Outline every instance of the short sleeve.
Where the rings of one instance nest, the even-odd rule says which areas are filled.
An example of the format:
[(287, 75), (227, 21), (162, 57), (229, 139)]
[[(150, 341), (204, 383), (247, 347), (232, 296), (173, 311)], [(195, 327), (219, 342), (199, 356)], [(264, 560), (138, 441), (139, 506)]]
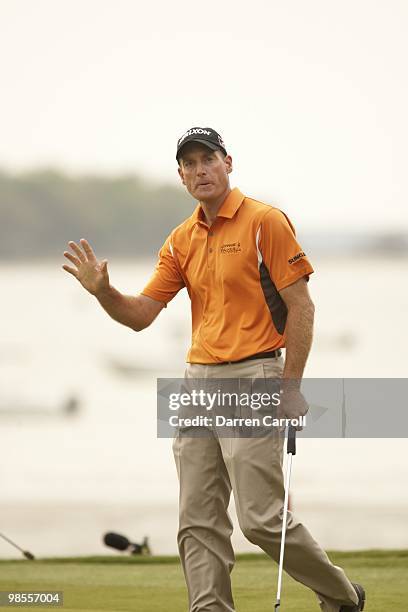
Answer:
[(179, 271), (177, 264), (173, 255), (173, 249), (171, 239), (169, 235), (158, 254), (158, 260), (154, 272), (141, 293), (156, 300), (166, 304), (174, 298), (178, 291), (182, 289), (185, 285), (184, 281)]
[(259, 249), (263, 260), (278, 291), (290, 285), (300, 278), (306, 276), (307, 280), (314, 270), (309, 260), (296, 239), (294, 227), (287, 216), (283, 212), (273, 207), (264, 217), (261, 223), (259, 242)]

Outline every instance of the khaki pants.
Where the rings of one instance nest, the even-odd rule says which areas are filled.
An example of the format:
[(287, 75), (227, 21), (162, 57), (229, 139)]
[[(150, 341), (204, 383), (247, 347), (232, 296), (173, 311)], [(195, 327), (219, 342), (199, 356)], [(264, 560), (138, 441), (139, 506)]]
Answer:
[[(239, 524), (247, 539), (257, 545), (278, 563), (281, 537), (284, 491), (282, 467), (283, 451), (283, 439), (277, 435), (253, 438), (219, 438), (215, 435), (198, 438), (175, 436), (173, 448), (180, 486), (178, 547), (188, 589), (190, 612), (235, 612), (230, 577), (235, 558), (231, 543), (232, 525), (227, 509), (233, 491)], [(317, 595), (321, 609), (326, 612), (338, 612), (342, 605), (354, 605), (358, 602), (355, 590), (342, 569), (332, 564), (326, 554), (303, 525), (289, 511), (286, 538), (284, 568), (293, 578), (313, 590)], [(218, 365), (187, 364), (185, 378), (240, 378), (281, 377), (284, 358), (279, 357)]]

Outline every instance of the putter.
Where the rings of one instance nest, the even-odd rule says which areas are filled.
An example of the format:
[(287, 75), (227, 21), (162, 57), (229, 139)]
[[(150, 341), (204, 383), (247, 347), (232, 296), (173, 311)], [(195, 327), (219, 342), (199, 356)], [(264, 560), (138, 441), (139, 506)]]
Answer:
[(23, 555), (29, 560), (33, 560), (35, 559), (34, 555), (30, 552), (29, 551), (25, 551), (16, 544), (11, 540), (4, 535), (5, 534), (0, 533), (0, 537), (2, 538), (15, 548), (22, 552)]
[(277, 595), (275, 607), (275, 611), (280, 610), (283, 568), (283, 564), (286, 532), (287, 524), (288, 502), (289, 496), (290, 482), (292, 463), (292, 458), (296, 453), (296, 429), (290, 425), (288, 432), (287, 449), (288, 458), (286, 474), (284, 505), (281, 540), (278, 579)]

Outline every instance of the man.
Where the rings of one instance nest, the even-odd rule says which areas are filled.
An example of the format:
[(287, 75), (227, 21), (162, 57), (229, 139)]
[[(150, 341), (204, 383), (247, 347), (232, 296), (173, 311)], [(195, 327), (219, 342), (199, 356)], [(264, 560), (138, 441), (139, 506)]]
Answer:
[[(112, 318), (136, 331), (146, 328), (181, 288), (186, 287), (191, 300), (192, 318), (192, 344), (187, 359), (186, 379), (229, 379), (282, 378), (283, 400), (280, 410), (287, 417), (294, 418), (306, 413), (307, 405), (300, 391), (300, 383), (312, 341), (314, 310), (306, 282), (313, 269), (297, 241), (290, 220), (278, 209), (244, 196), (238, 189), (231, 189), (229, 175), (232, 171), (232, 160), (220, 135), (214, 129), (196, 127), (187, 131), (177, 142), (178, 171), (182, 182), (198, 203), (193, 214), (170, 234), (160, 251), (156, 271), (139, 296), (125, 296), (110, 285), (106, 260), (98, 262), (87, 240), (69, 244), (73, 252), (63, 253), (76, 267), (64, 266), (93, 295)], [(282, 472), (282, 438), (278, 436), (223, 438), (215, 435), (198, 438), (177, 435), (173, 447), (180, 484), (180, 518), (178, 543), (189, 594), (190, 612), (234, 612), (230, 575), (235, 560), (230, 540), (232, 527), (227, 508), (233, 490), (240, 527), (247, 538), (278, 561), (284, 490)], [(365, 596), (362, 587), (351, 583), (340, 568), (334, 566), (303, 525), (289, 513), (285, 552), (285, 570), (316, 593), (322, 610), (329, 612), (350, 612), (363, 610)], [(286, 347), (285, 363), (281, 354), (281, 347)]]

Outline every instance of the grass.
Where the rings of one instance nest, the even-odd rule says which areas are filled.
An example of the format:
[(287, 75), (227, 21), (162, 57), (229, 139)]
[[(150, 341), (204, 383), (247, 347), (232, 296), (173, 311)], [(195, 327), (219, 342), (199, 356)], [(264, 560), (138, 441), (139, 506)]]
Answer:
[[(32, 562), (24, 560), (0, 561), (0, 591), (19, 590), (30, 591), (55, 590), (64, 591), (64, 612), (73, 610), (80, 612), (89, 610), (111, 612), (180, 612), (187, 611), (187, 600), (184, 580), (178, 557), (113, 557), (98, 557), (42, 559)], [(334, 563), (343, 567), (351, 579), (364, 585), (368, 594), (367, 612), (382, 612), (386, 609), (391, 609), (395, 612), (405, 612), (408, 608), (408, 551), (367, 551), (348, 553), (328, 553)], [(237, 612), (273, 612), (276, 594), (277, 566), (263, 554), (255, 555), (237, 555), (237, 562), (232, 575), (233, 589)], [(319, 609), (316, 598), (312, 592), (285, 575), (281, 609), (287, 612), (310, 612)], [(24, 607), (25, 610), (38, 610), (38, 607)]]

